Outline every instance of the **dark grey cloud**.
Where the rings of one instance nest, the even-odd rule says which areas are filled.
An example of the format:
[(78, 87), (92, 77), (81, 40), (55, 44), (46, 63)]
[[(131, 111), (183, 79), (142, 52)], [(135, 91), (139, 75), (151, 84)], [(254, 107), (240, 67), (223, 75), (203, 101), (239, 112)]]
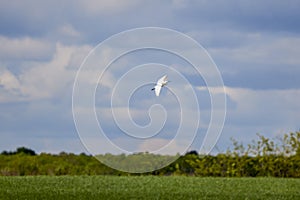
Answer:
[(66, 9), (64, 5), (58, 1), (52, 1), (42, 2), (31, 0), (29, 1), (12, 2), (6, 1), (1, 1), (0, 6), (0, 33), (3, 35), (7, 35), (13, 37), (22, 37), (26, 36), (37, 37), (41, 36), (54, 29), (61, 23), (62, 23), (65, 16), (64, 10)]
[[(14, 3), (15, 2), (1, 2), (0, 11), (0, 34), (12, 37), (22, 37), (25, 35), (33, 37), (49, 37), (54, 40), (62, 40), (61, 36), (57, 35), (55, 31), (59, 30), (64, 25), (69, 24), (81, 33), (84, 37), (76, 42), (89, 42), (91, 45), (97, 43), (113, 34), (127, 29), (144, 26), (159, 26), (173, 28), (185, 32), (197, 30), (198, 31), (222, 32), (225, 30), (232, 30), (259, 32), (263, 31), (280, 32), (290, 32), (299, 33), (300, 25), (298, 8), (300, 3), (296, 0), (280, 1), (238, 1), (234, 0), (230, 1), (186, 1), (180, 4), (175, 1), (154, 1), (141, 3), (136, 3), (126, 9), (113, 9), (105, 4), (108, 2), (104, 2), (101, 10), (101, 3), (98, 3), (96, 8), (92, 9), (94, 2), (87, 1), (85, 4), (79, 2), (67, 1), (56, 1), (46, 2), (30, 1)], [(215, 43), (224, 43), (224, 41), (216, 40)]]
[(181, 6), (175, 11), (180, 22), (188, 21), (190, 25), (202, 29), (212, 28), (217, 31), (220, 28), (229, 28), (238, 29), (246, 31), (280, 31), (295, 32), (299, 33), (300, 29), (300, 24), (299, 20), (300, 15), (297, 8), (300, 6), (300, 2), (296, 0), (280, 1), (281, 0), (274, 1), (270, 0), (264, 1), (237, 1), (239, 0), (225, 1), (219, 0), (217, 1), (191, 1)]
[(250, 68), (237, 70), (238, 72), (234, 74), (228, 74), (224, 73), (223, 78), (225, 85), (232, 87), (239, 87), (257, 89), (266, 89), (264, 90), (273, 89), (300, 89), (300, 81), (298, 75), (296, 75), (300, 73), (300, 69), (290, 70), (286, 70), (287, 66), (281, 66), (280, 65), (281, 69), (265, 69), (263, 65), (260, 70), (251, 70), (251, 66)]

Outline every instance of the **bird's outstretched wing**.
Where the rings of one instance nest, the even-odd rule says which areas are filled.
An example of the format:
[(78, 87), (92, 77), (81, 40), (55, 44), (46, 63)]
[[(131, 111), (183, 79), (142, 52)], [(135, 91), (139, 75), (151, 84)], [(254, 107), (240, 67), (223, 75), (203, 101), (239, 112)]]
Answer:
[(164, 85), (167, 81), (167, 75), (165, 75), (159, 79), (157, 83), (157, 85), (161, 85), (160, 86)]
[(155, 88), (155, 92), (156, 96), (159, 96), (162, 86), (157, 84), (154, 88)]

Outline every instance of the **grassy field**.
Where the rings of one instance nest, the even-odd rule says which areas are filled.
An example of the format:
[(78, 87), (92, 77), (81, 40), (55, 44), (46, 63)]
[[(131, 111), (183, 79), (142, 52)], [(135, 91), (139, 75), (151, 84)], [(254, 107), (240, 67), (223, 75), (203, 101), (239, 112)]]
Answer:
[(0, 199), (93, 199), (227, 199), (294, 199), (300, 199), (300, 179), (259, 178), (210, 178), (192, 177), (172, 176), (168, 177), (148, 176), (134, 176), (128, 177), (106, 176), (44, 176), (28, 177), (0, 177)]

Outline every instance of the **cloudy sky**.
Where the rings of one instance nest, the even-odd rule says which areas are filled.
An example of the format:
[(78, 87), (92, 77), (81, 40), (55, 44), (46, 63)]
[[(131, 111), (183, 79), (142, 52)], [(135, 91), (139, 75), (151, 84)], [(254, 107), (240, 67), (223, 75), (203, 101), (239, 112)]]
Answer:
[[(227, 114), (223, 130), (214, 151), (225, 151), (230, 144), (231, 137), (247, 143), (256, 138), (256, 133), (260, 133), (269, 137), (274, 138), (287, 132), (299, 130), (300, 108), (300, 22), (299, 1), (295, 0), (239, 1), (235, 0), (223, 1), (194, 1), (190, 0), (148, 1), (131, 0), (127, 1), (108, 0), (64, 1), (1, 1), (0, 3), (0, 150), (13, 150), (20, 146), (26, 146), (40, 152), (48, 152), (57, 153), (63, 151), (78, 153), (87, 151), (76, 131), (72, 113), (72, 92), (76, 74), (88, 53), (101, 42), (113, 35), (129, 29), (144, 27), (161, 27), (175, 30), (190, 36), (205, 48), (217, 66), (223, 79), (227, 98)], [(164, 52), (146, 50), (117, 60), (114, 64), (122, 70), (115, 73), (107, 73), (105, 77), (113, 82), (103, 81), (96, 94), (97, 117), (110, 139), (120, 146), (132, 147), (129, 151), (146, 150), (151, 147), (161, 148), (172, 137), (168, 135), (176, 129), (180, 120), (176, 97), (172, 92), (172, 82), (159, 99), (145, 93), (151, 85), (145, 85), (132, 96), (130, 103), (133, 119), (137, 124), (144, 125), (149, 121), (148, 114), (140, 111), (148, 110), (151, 105), (159, 103), (165, 106), (165, 110), (171, 113), (166, 121), (166, 132), (163, 136), (135, 146), (129, 141), (122, 138), (118, 128), (104, 112), (109, 106), (105, 89), (112, 89), (111, 84), (116, 83), (121, 76), (115, 74), (125, 72), (130, 67), (155, 62), (172, 67), (161, 71), (173, 74), (169, 69), (183, 70), (182, 74), (189, 80), (199, 99), (203, 99), (200, 104), (201, 121), (196, 139), (200, 140), (191, 147), (198, 150), (209, 122), (209, 95), (203, 91), (203, 80), (196, 80), (192, 73), (186, 71), (188, 63)], [(94, 145), (104, 147), (99, 151), (106, 152), (106, 146), (99, 141), (94, 140)], [(171, 149), (175, 152), (180, 146), (180, 139)], [(154, 73), (147, 78), (156, 80), (159, 75)], [(109, 60), (109, 51), (102, 57)], [(122, 117), (122, 109), (117, 114)], [(177, 89), (174, 81), (173, 90)], [(86, 74), (88, 81), (90, 75)]]

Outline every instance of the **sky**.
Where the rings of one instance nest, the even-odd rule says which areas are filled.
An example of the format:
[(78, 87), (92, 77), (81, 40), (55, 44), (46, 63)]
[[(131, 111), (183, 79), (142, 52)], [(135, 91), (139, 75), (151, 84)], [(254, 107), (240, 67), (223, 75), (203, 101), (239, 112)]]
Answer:
[[(189, 0), (143, 1), (132, 0), (124, 1), (110, 0), (60, 1), (53, 0), (49, 1), (8, 1), (0, 0), (0, 151), (13, 150), (23, 145), (39, 152), (58, 153), (62, 151), (75, 153), (88, 152), (96, 146), (100, 153), (111, 152), (102, 138), (94, 139), (90, 136), (95, 130), (91, 128), (84, 112), (80, 111), (76, 115), (83, 125), (84, 136), (79, 133), (74, 121), (72, 109), (72, 94), (76, 75), (89, 53), (102, 42), (114, 35), (130, 29), (149, 27), (159, 27), (177, 31), (190, 37), (204, 47), (216, 66), (223, 80), (226, 98), (226, 116), (224, 127), (212, 152), (224, 152), (231, 144), (231, 137), (246, 144), (257, 138), (257, 132), (273, 139), (287, 133), (299, 130), (300, 108), (300, 24), (299, 1), (293, 0), (283, 1), (279, 0), (253, 1), (234, 0), (224, 1)], [(196, 140), (187, 150), (195, 149), (199, 150), (205, 134), (208, 129), (211, 115), (211, 101), (207, 86), (202, 76), (196, 76), (188, 63), (177, 56), (163, 51), (146, 49), (122, 56), (112, 64), (111, 70), (104, 74), (103, 80), (99, 82), (95, 92), (96, 115), (99, 123), (109, 140), (130, 152), (146, 150), (150, 152), (169, 144), (179, 126), (181, 114), (187, 111), (185, 115), (194, 116), (195, 107), (190, 109), (191, 102), (187, 100), (193, 89), (199, 101), (200, 123), (196, 132)], [(123, 126), (128, 125), (126, 108), (130, 110), (133, 121), (140, 126), (146, 126), (149, 122), (149, 116), (166, 117), (165, 128), (162, 134), (145, 142), (122, 136), (122, 132), (113, 120), (110, 101), (111, 95), (116, 95), (114, 105), (115, 111)], [(121, 101), (125, 90), (113, 90), (115, 85), (128, 70), (144, 64), (154, 71), (140, 72), (140, 80), (147, 81), (131, 95), (128, 105)], [(167, 153), (175, 153), (189, 142), (192, 132), (189, 128), (198, 123), (191, 117), (183, 123), (190, 124), (185, 130), (187, 135), (182, 135), (176, 139), (176, 143), (169, 145)], [(167, 73), (171, 81), (158, 99), (149, 90), (162, 73)], [(189, 81), (186, 96), (178, 99), (175, 92), (179, 85), (178, 79)], [(112, 51), (107, 47), (101, 54), (99, 64), (110, 62)], [(92, 73), (82, 70), (83, 78), (86, 84), (91, 84)], [(163, 40), (170, 45), (182, 45), (177, 41)], [(135, 77), (129, 77), (123, 87), (130, 83)], [(145, 34), (143, 39), (148, 39), (154, 36)], [(83, 90), (80, 100), (87, 98)], [(180, 101), (185, 102), (180, 110)], [(123, 42), (134, 43), (134, 39)], [(157, 105), (162, 104), (163, 109)]]

